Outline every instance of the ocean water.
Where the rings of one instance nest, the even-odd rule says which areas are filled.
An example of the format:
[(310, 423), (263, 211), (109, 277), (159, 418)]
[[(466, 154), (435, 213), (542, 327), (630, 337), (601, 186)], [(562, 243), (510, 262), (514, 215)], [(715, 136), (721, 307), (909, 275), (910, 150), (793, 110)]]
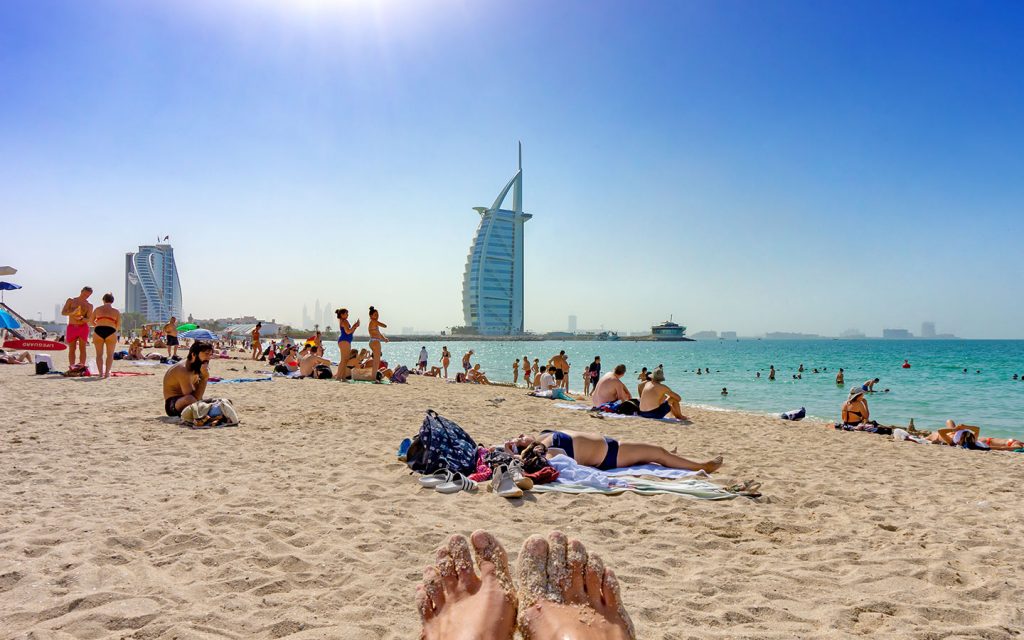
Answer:
[[(840, 408), (851, 386), (879, 376), (878, 390), (889, 388), (889, 392), (869, 395), (870, 416), (883, 424), (906, 425), (913, 417), (918, 428), (935, 429), (949, 418), (981, 427), (984, 435), (1024, 437), (1024, 381), (1012, 381), (1013, 373), (1024, 374), (1024, 341), (928, 340), (699, 341), (678, 343), (622, 342), (458, 342), (446, 343), (453, 355), (450, 376), (461, 370), (461, 356), (471, 347), (476, 353), (474, 359), (493, 381), (512, 381), (512, 359), (539, 358), (542, 364), (564, 348), (571, 364), (570, 389), (582, 390), (582, 371), (598, 354), (602, 358), (602, 374), (621, 362), (627, 366), (625, 381), (635, 394), (637, 371), (663, 364), (669, 386), (681, 394), (685, 403), (721, 410), (740, 410), (772, 414), (805, 407), (811, 417), (838, 421)], [(385, 343), (382, 354), (388, 362), (414, 366), (422, 343)], [(443, 341), (426, 343), (431, 364), (438, 364)], [(841, 366), (845, 370), (846, 384), (842, 387), (835, 385), (835, 374)], [(768, 365), (775, 365), (778, 378), (772, 383), (767, 380)], [(328, 357), (337, 360), (337, 344), (326, 345)], [(801, 380), (791, 378), (802, 362), (805, 369)], [(696, 376), (695, 368), (710, 369), (711, 374)], [(909, 360), (913, 368), (901, 369), (904, 358)], [(728, 388), (728, 396), (721, 396), (722, 387)], [(828, 370), (814, 375), (813, 369)]]

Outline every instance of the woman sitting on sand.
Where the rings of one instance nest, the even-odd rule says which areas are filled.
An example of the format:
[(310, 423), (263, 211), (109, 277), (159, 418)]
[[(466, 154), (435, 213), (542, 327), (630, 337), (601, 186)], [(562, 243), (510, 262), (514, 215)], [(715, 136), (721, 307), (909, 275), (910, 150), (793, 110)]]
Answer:
[(549, 458), (562, 452), (580, 464), (603, 470), (652, 463), (671, 468), (712, 473), (722, 465), (724, 459), (720, 456), (702, 463), (690, 461), (657, 445), (634, 442), (620, 442), (612, 438), (593, 433), (544, 430), (537, 437), (521, 434), (516, 438), (505, 443), (505, 449), (511, 453), (520, 455), (526, 460), (534, 455)]
[(975, 426), (956, 424), (954, 420), (947, 420), (945, 428), (931, 434), (925, 438), (928, 442), (969, 449), (1014, 450), (1024, 448), (1024, 443), (1015, 439), (1005, 439), (986, 437), (980, 437), (980, 429)]

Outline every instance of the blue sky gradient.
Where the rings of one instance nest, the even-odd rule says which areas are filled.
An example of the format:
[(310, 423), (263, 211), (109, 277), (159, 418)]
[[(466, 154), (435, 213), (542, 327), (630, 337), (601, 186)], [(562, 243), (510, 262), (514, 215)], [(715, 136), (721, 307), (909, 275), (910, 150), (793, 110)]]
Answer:
[(488, 205), (515, 170), (516, 140), (524, 140), (524, 207), (536, 217), (526, 225), (526, 325), (535, 330), (562, 329), (573, 312), (583, 328), (639, 329), (673, 315), (694, 329), (833, 333), (855, 326), (875, 335), (884, 327), (918, 328), (922, 319), (968, 337), (1021, 337), (1024, 215), (1024, 4), (992, 2), (560, 2), (309, 0), (116, 1), (68, 2), (10, 0), (0, 5), (0, 212), (7, 232), (0, 263), (17, 266), (24, 289), (6, 298), (24, 314), (44, 313), (85, 284), (123, 297), (123, 253), (169, 233), (180, 264), (186, 311), (200, 317), (251, 314), (297, 323), (303, 304), (327, 300), (361, 310), (374, 303), (391, 325), (435, 329), (461, 323), (461, 279), (478, 205)]

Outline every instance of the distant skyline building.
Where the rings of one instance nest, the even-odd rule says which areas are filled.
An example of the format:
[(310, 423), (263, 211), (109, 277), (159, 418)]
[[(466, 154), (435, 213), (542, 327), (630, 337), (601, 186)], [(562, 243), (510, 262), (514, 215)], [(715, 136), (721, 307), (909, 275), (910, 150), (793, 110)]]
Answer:
[(300, 328), (303, 330), (309, 329), (312, 323), (311, 323), (308, 311), (308, 305), (304, 304), (302, 312), (302, 323)]
[(125, 313), (141, 313), (150, 322), (167, 322), (172, 315), (180, 320), (183, 316), (182, 305), (182, 293), (173, 250), (170, 244), (140, 245), (138, 251), (126, 253), (125, 294)]
[[(522, 193), (523, 184), (522, 147), (520, 142), (518, 170), (499, 194), (490, 208), (473, 207), (481, 217), (467, 259), (463, 283), (463, 310), (465, 326), (481, 335), (512, 335), (524, 333), (524, 223), (533, 216), (523, 212)], [(511, 210), (502, 208), (510, 189), (513, 197)]]
[(907, 329), (883, 329), (882, 335), (883, 339), (910, 339), (914, 337)]
[(578, 324), (578, 319), (576, 315), (568, 315), (568, 331), (571, 333), (576, 333)]
[(335, 328), (336, 324), (336, 318), (331, 304), (329, 301), (325, 303), (323, 310), (323, 318), (321, 328), (324, 331)]
[(920, 338), (936, 338), (936, 330), (935, 323), (930, 321), (926, 321), (921, 323), (921, 329)]
[(720, 338), (724, 340), (737, 340), (737, 332), (733, 331), (721, 331)]

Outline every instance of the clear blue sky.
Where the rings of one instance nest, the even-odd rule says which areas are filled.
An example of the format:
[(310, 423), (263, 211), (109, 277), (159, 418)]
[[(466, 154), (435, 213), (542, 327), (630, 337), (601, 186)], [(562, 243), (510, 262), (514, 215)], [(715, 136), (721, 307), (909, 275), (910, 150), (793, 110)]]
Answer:
[(200, 317), (251, 314), (295, 322), (315, 298), (354, 308), (359, 318), (374, 303), (391, 326), (435, 329), (461, 323), (461, 279), (478, 205), (488, 205), (515, 170), (516, 140), (523, 140), (527, 223), (526, 325), (535, 330), (562, 329), (573, 312), (583, 328), (638, 329), (673, 315), (693, 329), (837, 333), (852, 326), (876, 335), (882, 327), (918, 328), (922, 319), (969, 337), (1024, 337), (1024, 75), (1024, 4), (1009, 2), (737, 2), (266, 0), (71, 1), (7, 0), (0, 4), (0, 207), (5, 234), (0, 263), (20, 268), (9, 304), (34, 318), (86, 284), (122, 299), (124, 252), (169, 233), (179, 259), (187, 312)]

